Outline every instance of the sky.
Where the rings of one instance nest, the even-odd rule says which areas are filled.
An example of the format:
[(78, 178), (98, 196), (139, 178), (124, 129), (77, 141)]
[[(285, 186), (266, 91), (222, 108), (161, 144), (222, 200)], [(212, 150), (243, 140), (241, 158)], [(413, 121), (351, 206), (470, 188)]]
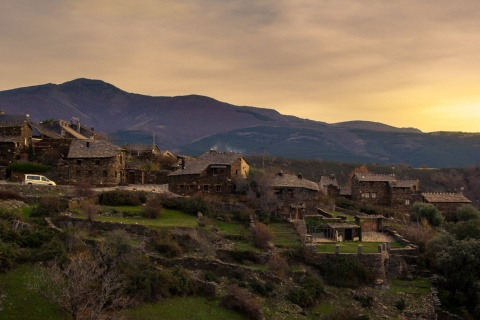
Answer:
[(399, 127), (415, 127), (425, 132), (440, 131), (480, 132), (480, 1), (474, 0), (166, 0), (0, 0), (0, 91), (48, 83), (58, 84), (78, 78), (98, 79), (112, 84), (125, 91), (155, 96), (170, 96), (200, 94), (233, 104), (274, 109), (283, 114), (330, 123), (357, 120), (375, 121)]

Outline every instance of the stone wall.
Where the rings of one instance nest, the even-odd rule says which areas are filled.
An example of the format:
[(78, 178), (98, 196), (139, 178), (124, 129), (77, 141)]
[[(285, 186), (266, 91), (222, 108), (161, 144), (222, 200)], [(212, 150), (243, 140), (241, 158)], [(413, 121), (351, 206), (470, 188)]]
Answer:
[(96, 158), (70, 159), (59, 162), (55, 170), (56, 178), (54, 178), (57, 184), (68, 184), (73, 185), (85, 182), (89, 183), (95, 186), (114, 186), (120, 184), (124, 173), (123, 170), (123, 166), (117, 157), (112, 157), (110, 158)]

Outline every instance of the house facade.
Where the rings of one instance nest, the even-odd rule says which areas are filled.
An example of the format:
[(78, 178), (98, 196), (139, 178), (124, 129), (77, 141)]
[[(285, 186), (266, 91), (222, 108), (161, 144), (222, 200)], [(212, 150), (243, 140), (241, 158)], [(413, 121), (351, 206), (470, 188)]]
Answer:
[(168, 187), (170, 192), (182, 195), (193, 195), (199, 192), (210, 194), (217, 194), (219, 195), (232, 193), (236, 190), (235, 179), (245, 179), (249, 170), (249, 165), (244, 159), (240, 153), (228, 152), (220, 152), (215, 150), (211, 150), (194, 159), (182, 159), (182, 163), (179, 169), (168, 175)]
[(463, 205), (473, 203), (461, 193), (421, 193), (422, 202), (433, 204), (445, 218), (445, 220), (450, 221), (456, 221), (456, 213), (457, 209)]
[(351, 180), (351, 199), (366, 204), (390, 207), (397, 210), (408, 211), (414, 202), (420, 200), (419, 193), (419, 180), (403, 180), (399, 179), (394, 175), (372, 174), (362, 173), (356, 173)]
[(29, 146), (32, 144), (32, 129), (30, 125), (30, 120), (28, 115), (9, 115), (0, 110), (0, 165), (6, 165), (17, 160), (21, 160), (21, 155), (25, 155), (23, 161), (28, 159)]
[(319, 187), (322, 192), (332, 198), (336, 198), (336, 197), (340, 196), (340, 192), (341, 190), (338, 184), (335, 174), (332, 174), (328, 176), (321, 176), (319, 183)]
[(312, 181), (305, 179), (302, 174), (294, 175), (280, 172), (270, 179), (269, 184), (281, 202), (281, 213), (290, 215), (290, 217), (297, 216), (300, 209), (302, 213), (316, 212), (319, 199), (319, 185)]
[(121, 148), (106, 141), (102, 140), (73, 140), (70, 145), (69, 151), (67, 157), (60, 160), (57, 166), (57, 183), (68, 184), (77, 184), (86, 182), (96, 186), (114, 186), (124, 182), (125, 157), (125, 151)]

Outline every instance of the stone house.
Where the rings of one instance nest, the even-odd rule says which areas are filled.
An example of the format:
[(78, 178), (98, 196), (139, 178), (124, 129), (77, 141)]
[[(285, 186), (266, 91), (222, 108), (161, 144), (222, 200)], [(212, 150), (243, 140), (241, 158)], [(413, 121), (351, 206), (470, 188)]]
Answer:
[(351, 180), (351, 199), (365, 204), (390, 207), (397, 210), (405, 211), (409, 211), (412, 204), (416, 201), (420, 201), (419, 192), (419, 180), (400, 180), (394, 175), (356, 173)]
[(67, 157), (59, 160), (57, 167), (57, 183), (68, 184), (78, 184), (83, 182), (87, 182), (96, 186), (114, 186), (124, 182), (125, 152), (122, 148), (103, 140), (73, 140), (70, 145), (69, 151)]
[(321, 176), (319, 183), (319, 187), (322, 192), (332, 198), (337, 198), (340, 194), (340, 189), (339, 185), (335, 176), (335, 174), (332, 174), (328, 176)]
[(17, 160), (28, 160), (28, 149), (32, 142), (32, 131), (31, 122), (28, 115), (7, 115), (0, 109), (0, 165), (6, 165)]
[(193, 195), (199, 192), (210, 194), (217, 194), (219, 195), (233, 193), (236, 189), (236, 179), (245, 179), (249, 170), (249, 165), (244, 159), (240, 153), (228, 152), (222, 152), (211, 150), (194, 159), (188, 159), (182, 158), (182, 162), (180, 168), (168, 175), (168, 188), (171, 192), (182, 195)]
[(144, 157), (148, 158), (155, 155), (160, 155), (161, 151), (160, 150), (156, 144), (151, 145), (145, 144), (128, 144), (124, 146), (127, 156), (136, 157)]
[(298, 209), (301, 208), (303, 213), (316, 212), (319, 199), (319, 185), (312, 181), (303, 178), (302, 174), (295, 175), (279, 172), (268, 182), (269, 187), (273, 188), (274, 192), (278, 197), (281, 202), (281, 213), (286, 214), (297, 214)]
[(457, 209), (463, 205), (473, 203), (461, 193), (421, 193), (422, 202), (433, 204), (445, 218), (445, 220), (450, 221), (456, 221), (456, 213)]

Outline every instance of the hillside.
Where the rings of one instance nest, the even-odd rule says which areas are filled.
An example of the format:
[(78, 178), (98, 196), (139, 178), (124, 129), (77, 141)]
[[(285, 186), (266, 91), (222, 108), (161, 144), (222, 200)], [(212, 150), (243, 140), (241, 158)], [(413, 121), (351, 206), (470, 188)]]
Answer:
[(272, 109), (234, 105), (203, 96), (193, 95), (170, 97), (156, 97), (129, 93), (100, 80), (78, 79), (60, 84), (47, 84), (15, 89), (0, 91), (0, 106), (6, 113), (29, 114), (35, 122), (50, 118), (67, 120), (78, 116), (82, 124), (93, 127), (99, 132), (108, 134), (113, 143), (120, 145), (127, 143), (150, 143), (154, 137), (160, 148), (194, 155), (198, 155), (211, 148), (240, 151), (246, 154), (263, 154), (285, 157), (371, 163), (392, 164), (404, 163), (414, 167), (425, 165), (429, 167), (451, 167), (470, 166), (480, 163), (480, 134), (469, 134), (458, 132), (447, 132), (425, 133), (413, 128), (398, 128), (370, 121), (353, 121), (331, 124), (284, 115)]

